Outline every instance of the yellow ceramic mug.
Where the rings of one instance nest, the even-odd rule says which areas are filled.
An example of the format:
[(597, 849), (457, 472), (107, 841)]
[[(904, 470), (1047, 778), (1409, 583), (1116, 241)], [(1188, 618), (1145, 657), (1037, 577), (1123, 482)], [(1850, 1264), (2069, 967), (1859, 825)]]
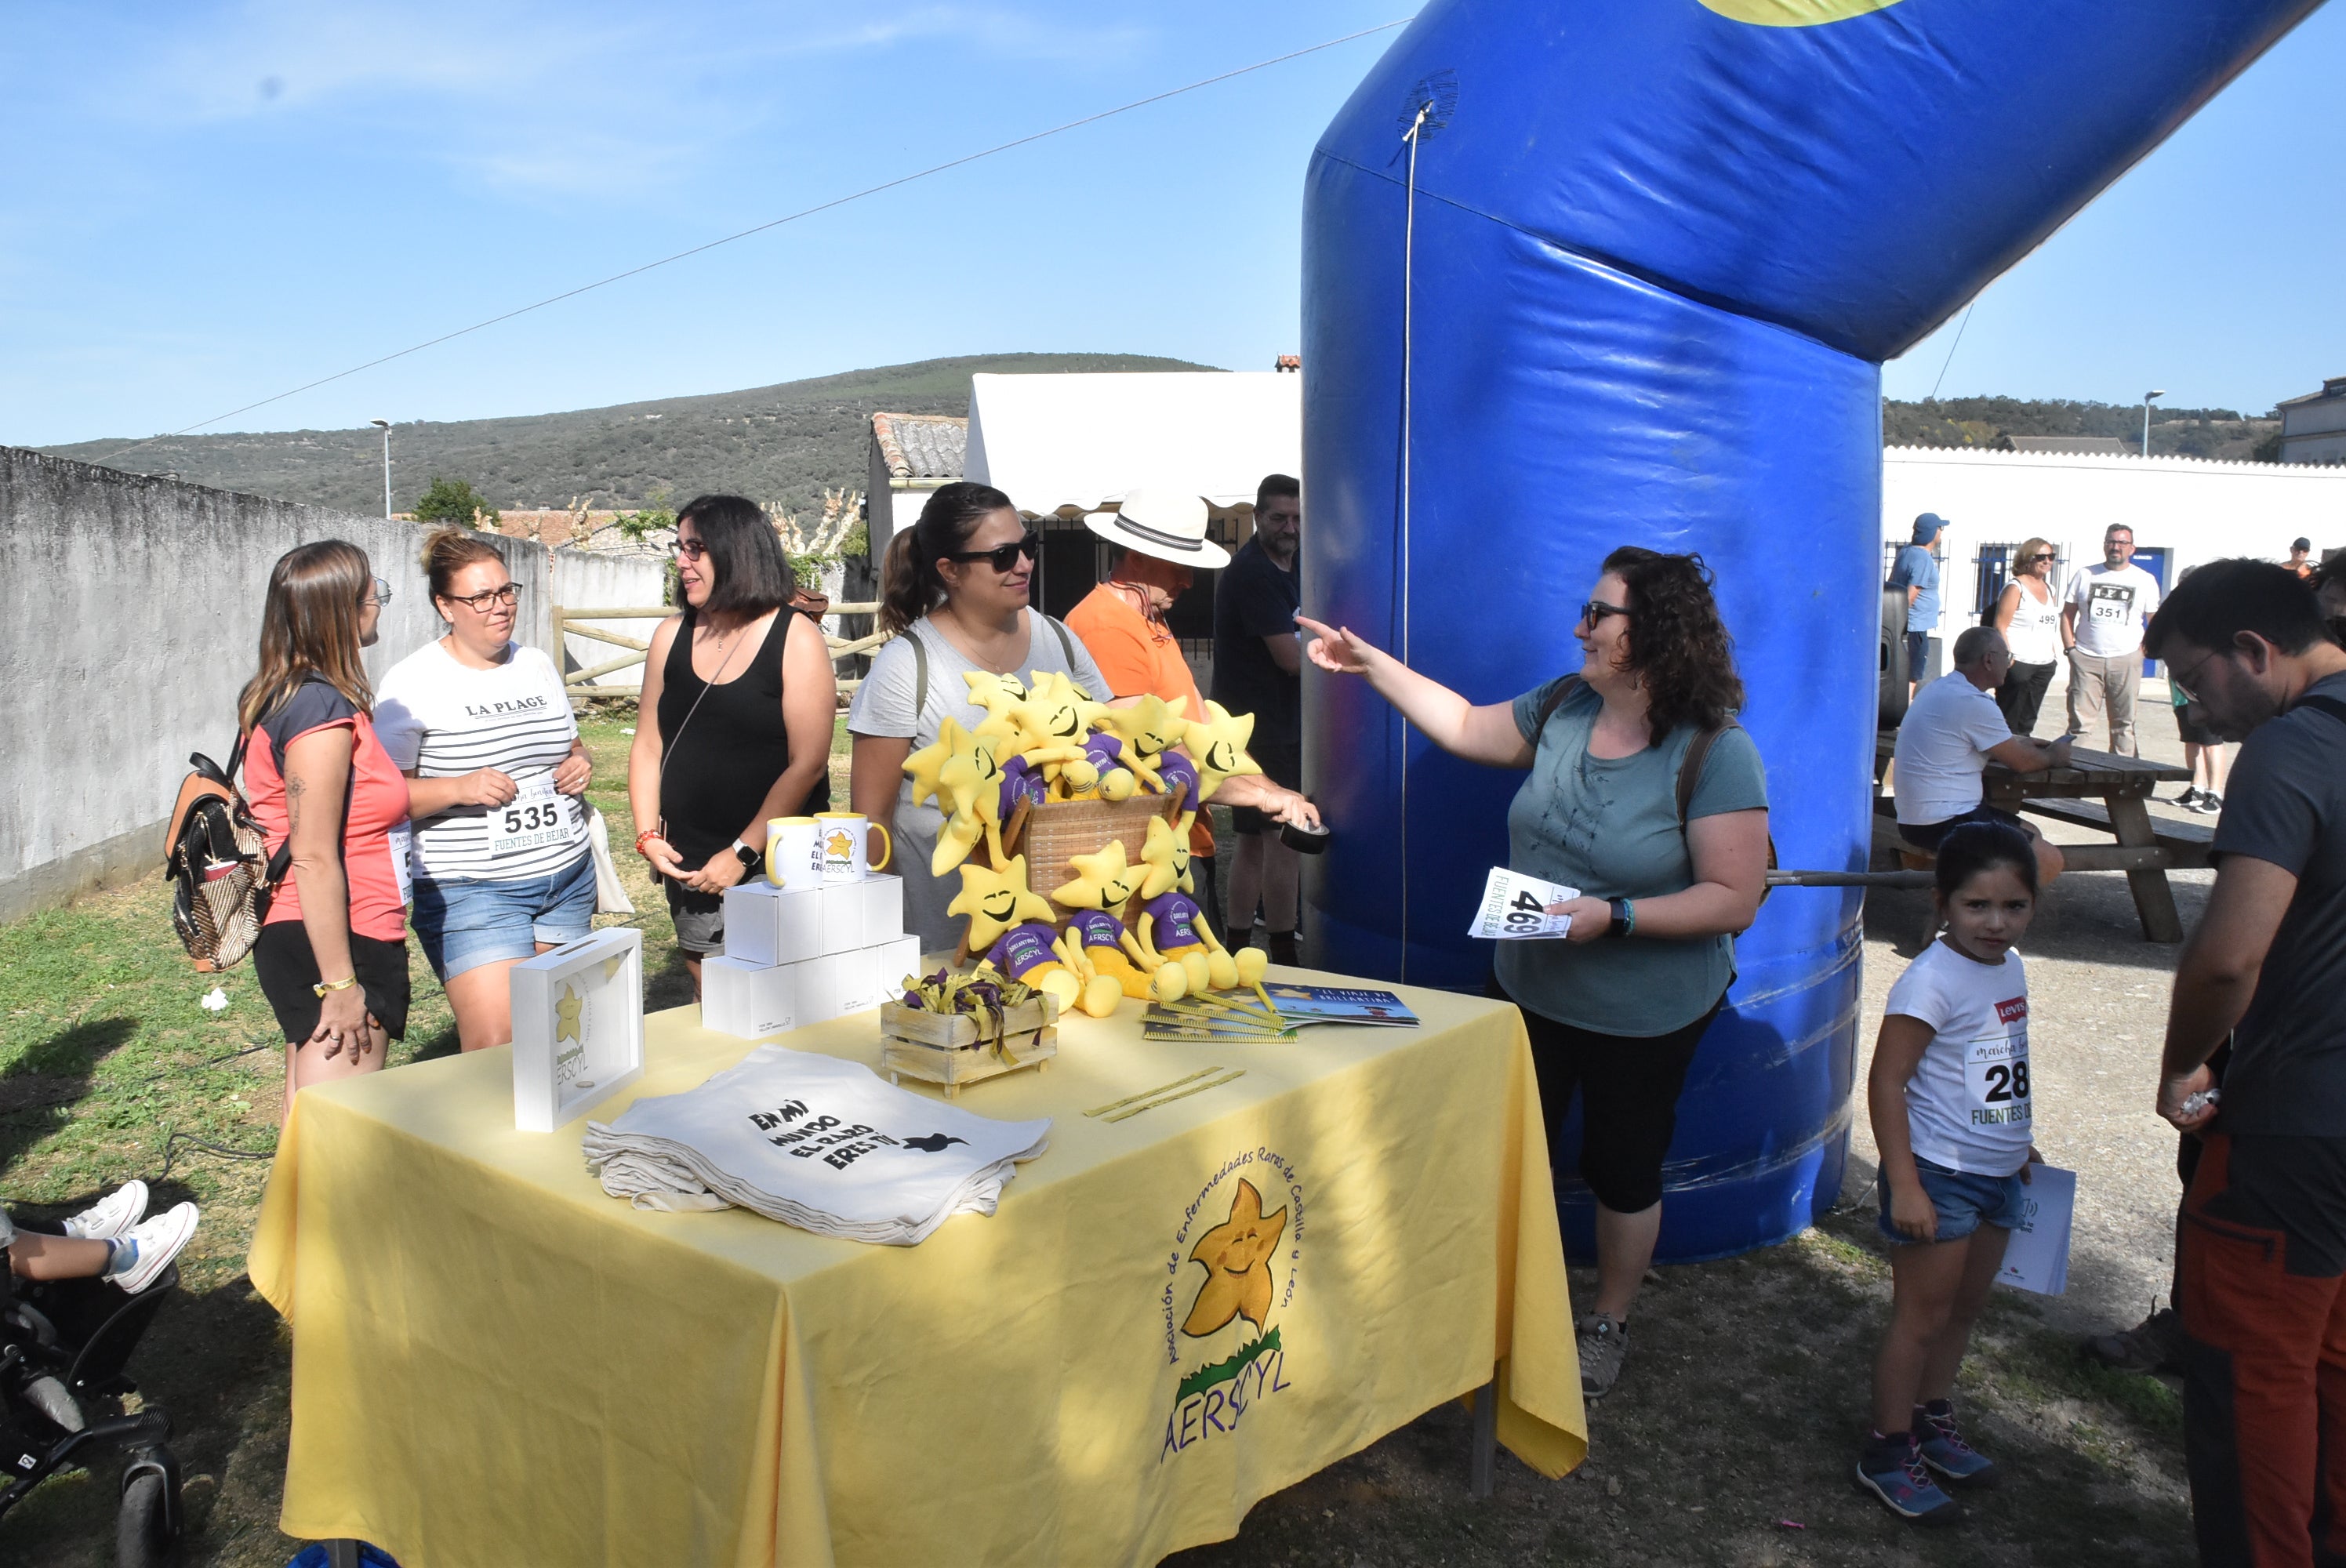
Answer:
[[(883, 870), (892, 855), (892, 841), (886, 828), (870, 822), (864, 814), (848, 811), (832, 811), (816, 814), (820, 835), (821, 879), (825, 882), (847, 882), (862, 880), (871, 871)], [(882, 840), (882, 850), (878, 862), (867, 864), (869, 832), (877, 832)]]
[(821, 830), (818, 822), (812, 815), (770, 819), (768, 822), (765, 871), (770, 884), (795, 890), (814, 886), (821, 880)]

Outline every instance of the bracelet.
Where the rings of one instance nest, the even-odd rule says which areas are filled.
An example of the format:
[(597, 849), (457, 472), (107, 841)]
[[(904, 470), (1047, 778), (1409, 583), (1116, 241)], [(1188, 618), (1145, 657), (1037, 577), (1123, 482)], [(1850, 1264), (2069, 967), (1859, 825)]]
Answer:
[(358, 978), (353, 974), (339, 981), (316, 983), (312, 987), (314, 995), (321, 1000), (329, 992), (347, 990), (358, 984)]
[(1627, 899), (1617, 898), (1607, 901), (1611, 914), (1611, 922), (1606, 935), (1616, 938), (1627, 937), (1634, 932), (1636, 922), (1634, 903)]
[(645, 830), (638, 834), (635, 840), (636, 850), (640, 853), (645, 843), (653, 839), (664, 837), (657, 827)]

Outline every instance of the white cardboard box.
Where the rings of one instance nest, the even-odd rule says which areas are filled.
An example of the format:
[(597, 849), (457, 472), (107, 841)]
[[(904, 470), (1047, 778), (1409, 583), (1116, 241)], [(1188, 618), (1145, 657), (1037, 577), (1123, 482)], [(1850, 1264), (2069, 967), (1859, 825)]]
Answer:
[(764, 965), (727, 954), (705, 959), (702, 964), (702, 1026), (747, 1039), (760, 1039), (785, 1032), (807, 1021), (798, 1006), (799, 975), (806, 964)]
[(549, 1133), (590, 1112), (597, 1105), (640, 1077), (643, 1068), (641, 933), (633, 928), (615, 926), (515, 963), (509, 972), (515, 1122), (520, 1130)]
[(823, 953), (828, 888), (785, 889), (773, 887), (760, 876), (726, 891), (723, 908), (726, 956), (763, 967), (790, 963)]
[(874, 946), (896, 941), (903, 935), (903, 902), (902, 879), (892, 875), (875, 874), (865, 879), (866, 898), (863, 940), (866, 944)]
[(876, 943), (854, 956), (862, 961), (849, 978), (850, 991), (840, 998), (840, 1014), (869, 1011), (900, 996), (903, 977), (919, 972), (921, 953), (917, 937), (900, 936), (892, 941)]

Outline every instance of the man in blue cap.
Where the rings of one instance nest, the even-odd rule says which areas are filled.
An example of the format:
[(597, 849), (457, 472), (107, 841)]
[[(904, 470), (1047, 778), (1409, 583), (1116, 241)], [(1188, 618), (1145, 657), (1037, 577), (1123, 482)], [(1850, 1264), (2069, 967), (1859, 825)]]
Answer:
[(1925, 667), (1929, 635), (1938, 625), (1941, 606), (1939, 566), (1930, 549), (1946, 523), (1935, 514), (1924, 513), (1914, 520), (1911, 543), (1901, 549), (1886, 585), (1891, 589), (1906, 589), (1908, 603), (1906, 639), (1911, 700)]

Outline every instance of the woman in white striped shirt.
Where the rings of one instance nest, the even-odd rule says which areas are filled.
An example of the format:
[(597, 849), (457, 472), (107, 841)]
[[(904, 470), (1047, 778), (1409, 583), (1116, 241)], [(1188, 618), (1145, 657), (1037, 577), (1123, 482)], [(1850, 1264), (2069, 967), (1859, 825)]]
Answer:
[(413, 924), (423, 952), (447, 991), (464, 1051), (509, 1043), (512, 1033), (507, 972), (515, 962), (587, 933), (597, 901), (584, 800), (592, 769), (559, 675), (546, 653), (513, 642), (519, 593), (497, 549), (480, 535), (451, 528), (431, 535), (423, 555), (435, 606), (452, 629), (391, 669), (377, 693), (375, 723), (386, 750), (409, 778), (414, 836)]

